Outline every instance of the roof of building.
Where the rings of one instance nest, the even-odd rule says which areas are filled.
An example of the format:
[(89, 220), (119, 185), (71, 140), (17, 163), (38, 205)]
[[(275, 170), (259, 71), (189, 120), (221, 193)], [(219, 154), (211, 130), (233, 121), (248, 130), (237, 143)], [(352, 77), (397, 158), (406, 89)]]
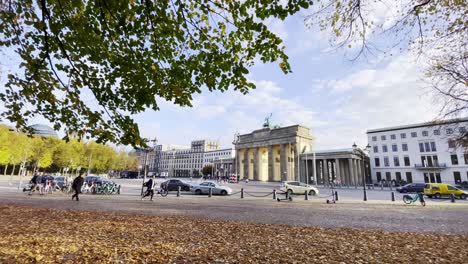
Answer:
[(466, 122), (468, 121), (468, 117), (464, 117), (466, 118), (460, 118), (443, 120), (439, 120), (421, 123), (417, 123), (413, 124), (398, 126), (390, 127), (375, 129), (371, 129), (367, 130), (367, 134), (375, 133), (392, 131), (396, 130), (407, 129), (424, 127), (433, 126), (437, 126), (451, 124), (455, 123)]
[(49, 136), (53, 136), (57, 137), (57, 135), (53, 128), (43, 124), (35, 124), (30, 126), (33, 130), (36, 135), (47, 137)]
[(205, 151), (204, 153), (218, 152), (227, 151), (233, 151), (233, 148), (224, 148), (226, 149), (221, 149), (213, 150)]
[(336, 149), (322, 150), (310, 151), (302, 153), (300, 154), (313, 154), (315, 153), (316, 155), (321, 154), (336, 153), (349, 152), (353, 152), (353, 148), (345, 148), (341, 149)]

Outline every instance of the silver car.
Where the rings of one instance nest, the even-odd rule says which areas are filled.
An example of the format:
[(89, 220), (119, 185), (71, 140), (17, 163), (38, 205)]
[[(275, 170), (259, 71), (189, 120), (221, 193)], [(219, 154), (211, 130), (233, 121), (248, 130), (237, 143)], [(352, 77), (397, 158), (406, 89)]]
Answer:
[(212, 191), (212, 194), (228, 195), (232, 194), (232, 189), (226, 186), (222, 186), (214, 182), (206, 181), (197, 185), (193, 185), (190, 189), (192, 193), (199, 194), (208, 194), (211, 187)]

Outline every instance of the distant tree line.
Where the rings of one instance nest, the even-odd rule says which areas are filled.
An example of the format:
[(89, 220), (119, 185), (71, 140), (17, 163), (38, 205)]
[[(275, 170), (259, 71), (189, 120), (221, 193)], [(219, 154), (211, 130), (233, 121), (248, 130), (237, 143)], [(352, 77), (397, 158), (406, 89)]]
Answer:
[(4, 169), (0, 173), (13, 175), (19, 173), (21, 165), (31, 171), (37, 170), (44, 172), (76, 173), (78, 168), (85, 170), (90, 169), (92, 173), (101, 173), (110, 171), (137, 170), (138, 162), (135, 155), (123, 150), (118, 151), (112, 147), (107, 145), (97, 143), (93, 141), (85, 142), (74, 139), (67, 141), (54, 137), (29, 136), (23, 133), (13, 131), (8, 127), (4, 125), (0, 125), (0, 169)]

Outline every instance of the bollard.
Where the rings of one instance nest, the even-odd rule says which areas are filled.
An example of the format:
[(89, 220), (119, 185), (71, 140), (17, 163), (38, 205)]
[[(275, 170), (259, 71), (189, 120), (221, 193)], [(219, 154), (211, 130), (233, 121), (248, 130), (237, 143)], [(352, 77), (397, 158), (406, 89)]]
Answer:
[(335, 201), (338, 201), (338, 193), (339, 192), (335, 191)]
[(383, 183), (381, 183), (381, 190), (383, 190)]
[(308, 191), (305, 191), (305, 200), (309, 200), (309, 198)]
[(395, 200), (395, 194), (393, 190), (391, 193), (391, 201), (394, 202)]
[(453, 194), (451, 194), (451, 202), (454, 203), (455, 203), (455, 195)]
[(182, 186), (178, 186), (177, 195), (177, 197), (180, 197), (181, 187)]
[(366, 201), (367, 201), (367, 193), (365, 189), (364, 190), (364, 195), (363, 200)]
[(212, 197), (212, 188), (209, 188), (209, 197)]
[(244, 190), (245, 189), (241, 188), (241, 197), (239, 198), (243, 199), (244, 197)]
[(273, 192), (273, 200), (276, 200), (276, 189), (274, 189)]

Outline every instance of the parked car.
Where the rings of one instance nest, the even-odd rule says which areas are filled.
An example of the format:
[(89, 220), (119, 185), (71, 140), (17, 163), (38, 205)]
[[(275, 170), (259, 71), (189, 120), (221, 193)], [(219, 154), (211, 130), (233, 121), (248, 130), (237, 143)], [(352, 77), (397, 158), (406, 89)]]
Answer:
[(319, 195), (319, 193), (318, 189), (308, 184), (296, 181), (285, 181), (281, 183), (280, 190), (284, 192), (288, 192), (290, 194), (303, 194), (307, 191), (309, 195)]
[(430, 198), (434, 197), (438, 199), (444, 196), (448, 196), (452, 194), (453, 194), (461, 199), (466, 199), (468, 194), (467, 192), (459, 189), (449, 184), (437, 183), (428, 183), (430, 184), (425, 184), (424, 190), (424, 194), (425, 194)]
[(228, 195), (232, 194), (232, 189), (226, 186), (222, 186), (214, 182), (206, 181), (201, 183), (200, 184), (191, 186), (190, 190), (194, 193), (197, 194), (208, 194), (211, 187), (212, 191), (212, 194)]
[(62, 189), (66, 184), (66, 178), (63, 176), (56, 176), (55, 178), (54, 176), (54, 181), (55, 185), (60, 186), (58, 187)]
[(412, 184), (407, 184), (403, 186), (396, 188), (397, 191), (401, 193), (420, 193), (424, 192), (424, 188), (425, 184), (423, 183), (410, 183)]
[(98, 185), (100, 185), (104, 183), (111, 183), (115, 184), (114, 182), (104, 177), (96, 176), (86, 176), (84, 179), (84, 183), (88, 184), (88, 186), (92, 186), (90, 185), (94, 182)]
[(168, 191), (177, 191), (180, 185), (182, 191), (190, 191), (190, 184), (184, 182), (178, 179), (171, 179), (161, 183), (160, 187), (163, 188), (164, 185), (167, 185)]

